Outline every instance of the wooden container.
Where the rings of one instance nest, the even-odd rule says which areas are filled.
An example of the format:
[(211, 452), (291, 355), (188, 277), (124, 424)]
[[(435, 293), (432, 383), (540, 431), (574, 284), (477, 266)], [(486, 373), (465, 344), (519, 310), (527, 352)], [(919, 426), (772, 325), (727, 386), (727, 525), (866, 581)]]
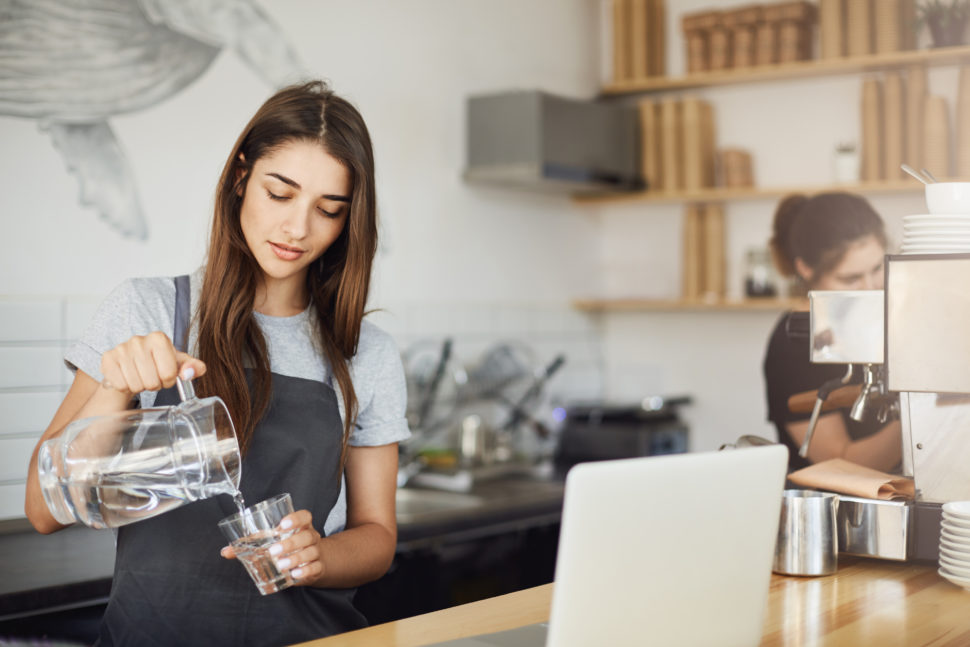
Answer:
[(927, 74), (926, 67), (922, 65), (913, 65), (906, 68), (905, 88), (906, 106), (904, 112), (906, 140), (905, 148), (906, 163), (917, 169), (923, 167), (923, 115), (927, 90)]
[(964, 181), (970, 180), (970, 66), (964, 65), (960, 70), (957, 100), (955, 126), (957, 134), (956, 157), (956, 163), (955, 175), (957, 179)]
[(845, 56), (845, 0), (819, 0), (819, 22), (820, 58), (825, 59), (839, 58)]
[(905, 174), (900, 167), (905, 160), (905, 124), (904, 120), (905, 98), (901, 75), (897, 72), (888, 72), (884, 75), (883, 84), (883, 152), (883, 168), (882, 177), (887, 180), (901, 179)]
[(846, 51), (848, 56), (864, 56), (872, 53), (873, 49), (872, 43), (873, 25), (872, 18), (873, 14), (872, 7), (872, 0), (847, 0), (846, 11), (847, 28), (846, 33)]
[(725, 295), (726, 290), (725, 233), (724, 211), (722, 203), (706, 203), (703, 208), (702, 221), (703, 225), (702, 246), (703, 251), (701, 297), (707, 301), (720, 301)]
[(861, 106), (862, 144), (861, 177), (862, 181), (867, 182), (878, 181), (882, 179), (882, 148), (881, 143), (882, 131), (882, 94), (879, 81), (874, 78), (869, 78), (863, 81)]
[(732, 149), (723, 149), (717, 153), (719, 185), (728, 188), (746, 188), (754, 186), (752, 163), (752, 158), (749, 152), (744, 150), (731, 148)]
[(762, 16), (765, 21), (770, 22), (780, 22), (785, 21), (806, 22), (811, 23), (815, 21), (817, 17), (815, 4), (804, 0), (796, 0), (787, 2), (775, 2), (763, 5), (762, 10)]
[(939, 179), (951, 177), (951, 131), (946, 98), (941, 96), (928, 95), (925, 101), (923, 119), (923, 166)]
[(754, 66), (757, 62), (756, 51), (756, 26), (738, 26), (731, 29), (733, 46), (732, 60), (735, 68), (746, 68)]
[(631, 8), (632, 10), (631, 0), (613, 0), (612, 36), (613, 46), (613, 81), (626, 81), (632, 77)]
[(779, 60), (778, 50), (779, 44), (779, 24), (771, 22), (764, 22), (757, 27), (756, 32), (756, 60), (758, 65), (769, 65), (777, 63)]
[(683, 100), (681, 105), (682, 117), (683, 164), (684, 172), (683, 189), (690, 191), (713, 186), (713, 152), (714, 148), (713, 113), (712, 105), (695, 97), (688, 97)]
[(675, 192), (683, 189), (683, 160), (682, 155), (683, 147), (681, 119), (681, 106), (680, 101), (672, 97), (667, 97), (661, 100), (661, 157), (663, 168), (661, 179), (662, 190), (666, 192)]
[(733, 67), (733, 35), (731, 30), (727, 29), (720, 25), (709, 31), (710, 53), (710, 69), (713, 71), (729, 69)]
[(682, 248), (682, 295), (684, 299), (695, 300), (701, 298), (703, 274), (702, 269), (703, 254), (702, 250), (703, 222), (702, 205), (695, 203), (688, 203), (685, 208), (683, 223)]
[(661, 142), (661, 128), (660, 105), (651, 99), (639, 101), (638, 108), (640, 127), (640, 156), (641, 160), (640, 169), (648, 191), (659, 191), (662, 185)]
[(648, 11), (648, 40), (649, 72), (650, 76), (666, 76), (666, 9), (665, 0), (649, 0)]
[(687, 65), (688, 73), (705, 72), (710, 69), (710, 30), (716, 26), (720, 20), (718, 12), (707, 11), (685, 15), (682, 19), (682, 25), (687, 51)]
[(704, 72), (708, 71), (710, 67), (710, 58), (708, 37), (706, 32), (702, 30), (685, 31), (685, 38), (687, 49), (687, 70), (689, 74)]
[(873, 14), (873, 47), (875, 53), (890, 53), (902, 50), (903, 28), (901, 6), (901, 0), (878, 0), (872, 4)]
[(807, 60), (811, 59), (811, 26), (803, 22), (789, 21), (783, 21), (779, 28), (778, 60), (783, 63)]
[(715, 171), (716, 131), (713, 106), (710, 102), (702, 101), (701, 107), (702, 149), (703, 175), (703, 187), (711, 187), (715, 186)]
[(649, 0), (629, 0), (630, 6), (631, 77), (635, 79), (643, 79), (649, 76), (649, 59), (648, 42), (649, 20)]
[(917, 48), (917, 34), (916, 23), (917, 19), (916, 4), (916, 0), (900, 0), (900, 17), (901, 33), (900, 48), (904, 51), (912, 50)]

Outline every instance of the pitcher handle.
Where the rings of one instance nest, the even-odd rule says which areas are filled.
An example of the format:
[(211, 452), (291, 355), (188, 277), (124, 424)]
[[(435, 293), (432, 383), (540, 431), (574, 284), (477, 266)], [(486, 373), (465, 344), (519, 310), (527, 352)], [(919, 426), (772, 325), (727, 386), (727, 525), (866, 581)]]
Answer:
[(193, 385), (190, 379), (184, 379), (179, 375), (176, 380), (176, 385), (178, 393), (182, 402), (188, 401), (196, 398)]

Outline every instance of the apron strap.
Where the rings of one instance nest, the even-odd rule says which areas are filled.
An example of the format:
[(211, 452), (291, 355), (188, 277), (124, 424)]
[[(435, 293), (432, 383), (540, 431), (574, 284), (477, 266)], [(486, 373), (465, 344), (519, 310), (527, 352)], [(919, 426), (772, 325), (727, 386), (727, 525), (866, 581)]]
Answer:
[(188, 333), (190, 316), (190, 282), (189, 275), (182, 275), (174, 278), (176, 294), (176, 298), (174, 322), (174, 334), (173, 343), (176, 349), (182, 352), (187, 352)]

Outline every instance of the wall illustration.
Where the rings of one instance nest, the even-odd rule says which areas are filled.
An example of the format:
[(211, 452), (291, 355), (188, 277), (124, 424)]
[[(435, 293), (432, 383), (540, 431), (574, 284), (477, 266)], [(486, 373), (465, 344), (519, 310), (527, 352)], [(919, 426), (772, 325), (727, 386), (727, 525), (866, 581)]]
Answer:
[(115, 136), (110, 121), (113, 116), (147, 109), (178, 93), (202, 75), (223, 49), (231, 49), (256, 75), (275, 88), (294, 81), (303, 69), (280, 29), (253, 0), (0, 0), (0, 115), (33, 120), (49, 136), (69, 172), (77, 176), (80, 205), (92, 208), (106, 224), (125, 237), (147, 241), (149, 231), (123, 143)]

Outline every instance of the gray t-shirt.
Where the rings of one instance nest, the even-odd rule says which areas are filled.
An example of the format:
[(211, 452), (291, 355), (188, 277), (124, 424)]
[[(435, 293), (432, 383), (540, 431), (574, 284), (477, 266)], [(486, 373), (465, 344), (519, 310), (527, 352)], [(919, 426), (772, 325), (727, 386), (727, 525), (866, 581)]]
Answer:
[[(351, 360), (350, 370), (358, 402), (358, 416), (349, 441), (351, 446), (379, 446), (407, 440), (410, 434), (405, 416), (407, 395), (402, 361), (394, 341), (386, 332), (365, 320), (362, 324), (357, 353)], [(171, 338), (174, 334), (175, 298), (174, 280), (169, 277), (128, 279), (114, 289), (102, 303), (82, 336), (66, 353), (65, 360), (71, 371), (79, 369), (99, 381), (103, 378), (100, 370), (101, 354), (134, 336), (161, 330)], [(256, 319), (266, 338), (271, 371), (278, 374), (327, 383), (338, 392), (337, 402), (343, 419), (343, 403), (327, 362), (313, 334), (315, 318), (309, 309), (293, 317), (274, 317), (255, 312)], [(343, 481), (340, 495), (323, 528), (328, 535), (343, 529), (346, 521), (346, 493)], [(199, 270), (191, 276), (191, 311), (194, 316), (197, 304), (196, 297), (200, 293), (202, 274)], [(156, 392), (145, 392), (139, 395), (141, 407), (152, 407)], [(188, 353), (195, 355), (197, 332), (194, 326), (189, 332)]]

